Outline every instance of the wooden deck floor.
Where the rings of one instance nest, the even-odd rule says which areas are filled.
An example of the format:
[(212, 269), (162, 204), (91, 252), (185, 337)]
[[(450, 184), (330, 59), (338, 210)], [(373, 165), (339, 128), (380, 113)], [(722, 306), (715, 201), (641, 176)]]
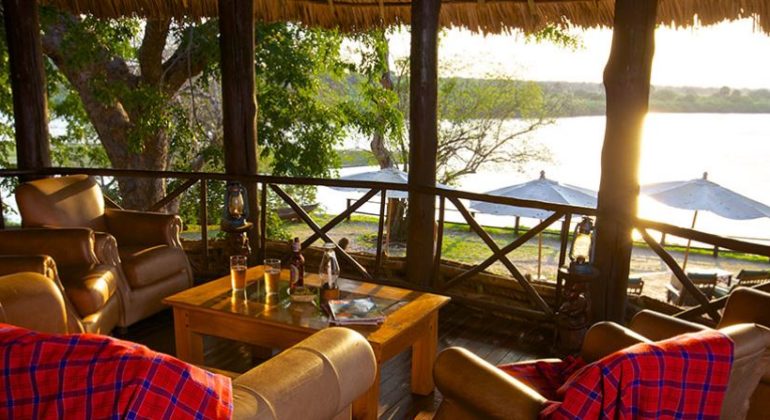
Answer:
[[(439, 320), (439, 349), (461, 345), (493, 364), (501, 364), (547, 356), (549, 341), (544, 338), (541, 330), (535, 330), (504, 318), (485, 313), (452, 303), (441, 309)], [(410, 391), (410, 371), (411, 353), (407, 351), (384, 364), (381, 380), (379, 419), (393, 419), (430, 418), (441, 399), (438, 391), (427, 397), (413, 395)], [(206, 365), (242, 373), (260, 362), (265, 355), (255, 355), (249, 346), (227, 340), (206, 337), (205, 342)], [(141, 343), (158, 351), (174, 355), (173, 318), (170, 309), (132, 326), (122, 338)]]

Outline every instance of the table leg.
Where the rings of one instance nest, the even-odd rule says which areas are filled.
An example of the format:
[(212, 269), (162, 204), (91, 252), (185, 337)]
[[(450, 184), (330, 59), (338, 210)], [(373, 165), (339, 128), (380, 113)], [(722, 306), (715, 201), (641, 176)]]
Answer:
[(432, 370), (437, 351), (438, 331), (438, 311), (433, 311), (427, 319), (427, 326), (424, 332), (413, 345), (412, 352), (411, 381), (411, 388), (413, 393), (421, 395), (428, 395), (433, 392), (434, 386)]
[(362, 395), (353, 402), (352, 413), (353, 420), (375, 420), (378, 418), (379, 396), (381, 377), (381, 366), (378, 362), (376, 372), (376, 376), (373, 385)]
[(189, 328), (189, 313), (182, 309), (174, 308), (174, 324), (176, 352), (178, 358), (188, 363), (202, 365), (204, 364), (203, 339), (201, 335), (194, 332)]

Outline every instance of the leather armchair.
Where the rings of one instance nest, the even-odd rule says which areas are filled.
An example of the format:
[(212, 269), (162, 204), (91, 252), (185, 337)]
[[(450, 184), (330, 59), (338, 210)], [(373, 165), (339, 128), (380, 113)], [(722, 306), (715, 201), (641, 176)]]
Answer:
[[(33, 229), (25, 231), (0, 231), (0, 275), (27, 272), (37, 273), (50, 279), (51, 284), (57, 288), (66, 311), (67, 332), (86, 332), (107, 334), (117, 325), (120, 315), (121, 301), (118, 292), (118, 273), (115, 266), (99, 263), (93, 252), (94, 234), (90, 229), (66, 229), (60, 230)], [(39, 293), (31, 290), (28, 303), (24, 303), (25, 293), (20, 289), (15, 287), (16, 294), (0, 297), (0, 304), (9, 305), (11, 300), (18, 311), (25, 311), (27, 317), (33, 320), (42, 316), (35, 297)]]
[[(233, 379), (234, 419), (351, 419), (351, 405), (354, 400), (368, 390), (375, 380), (376, 364), (374, 353), (365, 338), (355, 331), (344, 328), (327, 328), (313, 335), (242, 375), (229, 374)], [(0, 276), (0, 322), (51, 333), (63, 333), (72, 332), (68, 327), (68, 310), (66, 301), (54, 279), (35, 271), (41, 268), (31, 258), (25, 262), (31, 271)], [(39, 309), (34, 316), (30, 316), (30, 304)], [(38, 261), (45, 261), (45, 257), (39, 257)]]
[(16, 198), (22, 218), (22, 227), (27, 228), (87, 228), (95, 231), (93, 251), (100, 263), (116, 266), (118, 276), (117, 287), (123, 301), (118, 326), (126, 327), (163, 309), (162, 298), (192, 286), (192, 269), (180, 243), (181, 219), (176, 215), (105, 208), (104, 199), (100, 188), (93, 178), (85, 175), (75, 175), (56, 178), (41, 179), (22, 184), (16, 189)]
[[(547, 400), (533, 389), (464, 349), (454, 347), (445, 350), (437, 357), (434, 367), (434, 377), (436, 385), (444, 397), (434, 419), (536, 419)], [(744, 418), (748, 406), (748, 397), (757, 385), (762, 371), (757, 372), (757, 366), (770, 366), (770, 330), (751, 324), (740, 324), (720, 329), (735, 342), (734, 358), (728, 387), (722, 409), (722, 418)], [(587, 334), (580, 355), (588, 362), (592, 362), (623, 348), (641, 342), (651, 341), (632, 330), (613, 323), (595, 324)]]
[[(770, 329), (770, 293), (749, 288), (739, 287), (730, 293), (722, 318), (716, 328), (723, 328), (744, 323), (754, 323)], [(666, 316), (650, 311), (642, 311), (635, 316), (630, 325), (632, 329), (639, 331), (644, 335), (657, 340), (667, 338), (681, 333), (695, 331), (708, 328), (701, 325)], [(763, 374), (759, 383), (751, 396), (747, 419), (764, 419), (770, 411), (770, 365), (756, 370)]]

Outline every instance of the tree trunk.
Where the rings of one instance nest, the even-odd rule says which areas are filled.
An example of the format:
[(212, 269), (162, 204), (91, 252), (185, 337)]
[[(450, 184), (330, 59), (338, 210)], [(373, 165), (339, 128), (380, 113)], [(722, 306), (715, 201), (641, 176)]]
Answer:
[[(380, 132), (375, 132), (370, 145), (371, 150), (378, 162), (381, 169), (390, 168), (394, 167), (394, 160), (392, 156), (392, 152), (387, 149), (384, 133)], [(393, 89), (393, 83), (389, 66), (388, 54), (387, 51), (384, 58), (385, 60), (385, 70), (380, 79), (380, 84), (384, 89), (392, 91)]]

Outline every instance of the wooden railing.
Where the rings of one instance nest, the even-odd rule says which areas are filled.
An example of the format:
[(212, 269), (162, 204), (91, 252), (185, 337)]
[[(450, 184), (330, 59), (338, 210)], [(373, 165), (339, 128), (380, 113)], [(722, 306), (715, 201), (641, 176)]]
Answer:
[[(573, 215), (596, 215), (595, 209), (489, 195), (443, 188), (415, 187), (414, 191), (436, 195), (439, 201), (435, 260), (431, 262), (434, 274), (430, 283), (405, 283), (382, 278), (383, 258), (383, 236), (385, 216), (385, 205), (388, 191), (409, 191), (406, 184), (315, 178), (300, 178), (263, 175), (239, 176), (216, 173), (198, 173), (159, 171), (75, 168), (52, 168), (39, 171), (0, 170), (0, 178), (26, 176), (82, 174), (97, 176), (179, 179), (185, 181), (146, 210), (160, 210), (199, 182), (201, 186), (199, 198), (203, 258), (208, 258), (207, 203), (208, 182), (236, 180), (241, 182), (258, 184), (262, 203), (266, 203), (270, 190), (287, 204), (312, 231), (311, 235), (302, 241), (302, 249), (306, 248), (319, 239), (330, 241), (329, 232), (370, 200), (379, 195), (377, 238), (374, 267), (371, 272), (345, 250), (338, 250), (340, 257), (351, 265), (362, 279), (387, 284), (394, 284), (453, 295), (451, 289), (483, 272), (496, 262), (500, 262), (522, 289), (530, 304), (529, 308), (499, 308), (542, 319), (552, 319), (558, 302), (549, 305), (533, 285), (507, 255), (561, 219), (562, 225), (559, 234), (559, 266), (565, 265), (570, 233), (570, 225)], [(715, 321), (719, 319), (718, 310), (724, 299), (711, 302), (693, 283), (675, 260), (649, 232), (654, 231), (745, 253), (770, 256), (770, 247), (718, 236), (694, 230), (637, 218), (634, 225), (650, 248), (662, 259), (697, 302), (698, 307), (682, 312), (677, 316), (691, 319), (706, 313)], [(499, 246), (485, 229), (476, 220), (461, 200), (473, 200), (505, 205), (552, 210), (552, 215), (504, 246)], [(450, 205), (461, 215), (472, 231), (476, 233), (491, 251), (491, 256), (446, 280), (440, 274), (445, 217)], [(348, 204), (346, 209), (321, 226), (285, 190), (284, 186), (313, 186), (344, 187), (369, 190), (362, 197)], [(264, 258), (266, 245), (267, 206), (262, 205), (259, 214), (260, 237), (257, 245), (258, 258)], [(462, 300), (468, 300), (463, 296), (452, 296)]]
[[(681, 318), (694, 320), (705, 313), (709, 316), (714, 323), (718, 323), (720, 319), (719, 309), (723, 308), (726, 301), (726, 297), (721, 298), (711, 301), (693, 282), (687, 275), (684, 270), (659, 242), (654, 239), (649, 231), (656, 231), (668, 236), (675, 236), (685, 239), (713, 245), (714, 247), (723, 248), (743, 253), (770, 257), (770, 246), (747, 242), (723, 237), (695, 230), (647, 220), (636, 219), (635, 227), (648, 245), (664, 262), (683, 286), (683, 293), (688, 293), (694, 297), (698, 305), (690, 309), (679, 312), (676, 316)], [(763, 289), (770, 289), (770, 285), (758, 285), (757, 288)]]

